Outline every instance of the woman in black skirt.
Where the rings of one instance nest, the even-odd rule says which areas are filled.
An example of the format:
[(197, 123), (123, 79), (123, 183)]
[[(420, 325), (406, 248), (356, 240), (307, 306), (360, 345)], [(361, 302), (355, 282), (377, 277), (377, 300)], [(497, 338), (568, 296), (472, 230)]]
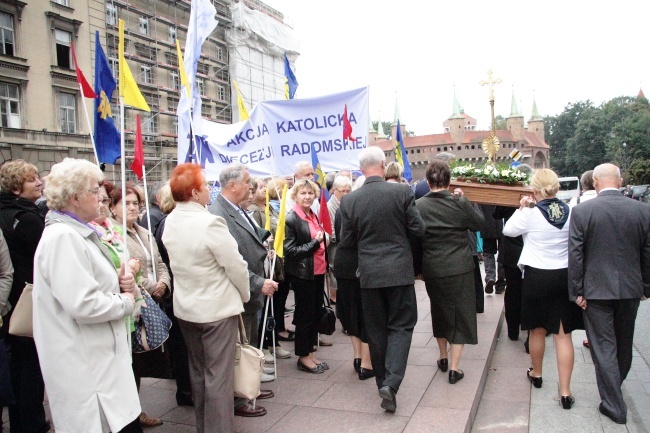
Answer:
[(532, 364), (527, 373), (528, 379), (537, 388), (542, 388), (542, 368), (545, 346), (545, 337), (547, 332), (553, 333), (556, 347), (561, 403), (564, 409), (570, 409), (574, 402), (571, 392), (570, 383), (574, 361), (574, 349), (570, 333), (576, 329), (584, 329), (580, 307), (568, 299), (568, 242), (570, 209), (568, 205), (555, 197), (559, 187), (558, 176), (550, 169), (541, 169), (536, 172), (531, 181), (537, 204), (529, 197), (523, 197), (520, 202), (520, 208), (513, 214), (504, 227), (503, 234), (510, 237), (523, 236), (524, 244), (518, 264), (523, 274), (521, 328), (530, 331), (529, 347)]
[[(375, 376), (370, 357), (362, 310), (360, 282), (356, 274), (358, 266), (358, 254), (356, 248), (352, 249), (338, 247), (334, 259), (334, 274), (337, 281), (338, 292), (337, 303), (343, 305), (342, 312), (339, 319), (349, 335), (352, 342), (354, 353), (353, 366), (360, 380), (365, 380)], [(336, 238), (340, 239), (341, 222), (340, 209), (337, 209), (334, 220)], [(364, 176), (361, 181), (356, 181), (353, 190), (363, 185)]]

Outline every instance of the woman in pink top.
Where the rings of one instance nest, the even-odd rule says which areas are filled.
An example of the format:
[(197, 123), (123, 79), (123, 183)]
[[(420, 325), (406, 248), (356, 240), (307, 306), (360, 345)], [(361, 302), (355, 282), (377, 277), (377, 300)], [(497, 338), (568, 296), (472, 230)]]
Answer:
[(297, 365), (299, 370), (317, 374), (329, 369), (328, 365), (313, 356), (313, 345), (318, 337), (317, 325), (324, 299), (324, 276), (327, 268), (326, 245), (326, 237), (318, 218), (310, 209), (318, 193), (318, 188), (315, 183), (306, 179), (296, 181), (290, 192), (290, 196), (296, 203), (292, 210), (287, 214), (285, 230), (284, 252), (285, 256), (285, 273), (290, 280), (295, 294), (296, 305), (293, 322), (295, 326), (295, 353), (299, 358)]

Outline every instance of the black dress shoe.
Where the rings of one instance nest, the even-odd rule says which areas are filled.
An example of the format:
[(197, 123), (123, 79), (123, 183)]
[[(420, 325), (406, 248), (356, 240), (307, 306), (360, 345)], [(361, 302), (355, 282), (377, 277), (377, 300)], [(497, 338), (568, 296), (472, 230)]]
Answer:
[(442, 358), (436, 361), (439, 369), (443, 372), (447, 372), (448, 370), (448, 359), (446, 358)]
[(361, 380), (365, 380), (375, 376), (375, 374), (374, 370), (370, 369), (366, 369), (362, 367), (360, 367), (358, 374), (359, 379)]
[(316, 374), (320, 374), (324, 372), (324, 371), (320, 366), (320, 364), (313, 368), (308, 367), (299, 360), (297, 362), (297, 366), (300, 371), (308, 372), (311, 373)]
[(574, 404), (575, 400), (572, 396), (561, 396), (560, 402), (563, 408), (567, 410), (571, 409), (572, 405)]
[(621, 419), (617, 418), (608, 410), (604, 407), (602, 403), (599, 405), (599, 409), (600, 413), (606, 416), (612, 420), (614, 422), (618, 424), (625, 424), (627, 423), (626, 418)]
[(492, 294), (494, 290), (495, 281), (493, 280), (489, 280), (486, 285), (485, 288), (485, 293), (488, 294)]
[(279, 341), (295, 341), (295, 333), (293, 332), (288, 332), (288, 336), (286, 337), (285, 337), (280, 334), (278, 334), (277, 339)]
[(541, 376), (539, 377), (531, 376), (530, 373), (533, 369), (532, 367), (527, 370), (527, 376), (529, 380), (533, 385), (536, 388), (541, 388), (543, 383), (543, 380)]
[(186, 406), (193, 407), (194, 405), (191, 393), (189, 392), (177, 392), (176, 395), (176, 400), (178, 405), (181, 406)]
[(354, 370), (358, 373), (359, 373), (361, 366), (361, 359), (359, 358), (354, 358), (353, 362)]
[(379, 390), (379, 394), (382, 399), (381, 407), (386, 410), (392, 412), (396, 412), (396, 394), (394, 390), (389, 386), (382, 386)]
[(456, 383), (464, 378), (464, 372), (461, 370), (457, 371), (453, 370), (449, 370), (449, 378), (448, 380), (450, 384), (456, 384)]
[(245, 417), (257, 417), (265, 415), (267, 413), (266, 409), (260, 406), (253, 406), (253, 402), (249, 401), (243, 406), (235, 408), (235, 415)]

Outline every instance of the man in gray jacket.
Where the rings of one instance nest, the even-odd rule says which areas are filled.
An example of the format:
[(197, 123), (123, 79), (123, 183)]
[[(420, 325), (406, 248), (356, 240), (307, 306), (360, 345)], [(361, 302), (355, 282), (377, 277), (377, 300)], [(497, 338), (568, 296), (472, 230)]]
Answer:
[[(241, 164), (231, 164), (222, 170), (219, 177), (221, 192), (215, 201), (209, 207), (210, 212), (225, 219), (230, 232), (237, 242), (239, 252), (248, 265), (251, 294), (250, 301), (243, 305), (245, 310), (242, 316), (247, 336), (251, 345), (259, 347), (258, 330), (258, 316), (263, 306), (263, 296), (272, 296), (279, 286), (276, 282), (265, 277), (264, 262), (267, 252), (257, 227), (239, 205), (244, 200), (248, 197), (251, 188), (250, 177), (247, 167)], [(235, 414), (239, 416), (252, 417), (266, 415), (266, 410), (243, 399), (239, 399), (235, 404)], [(260, 398), (270, 398), (274, 394), (270, 391), (262, 391)]]
[(583, 315), (592, 358), (594, 362), (598, 387), (601, 400), (599, 411), (617, 423), (626, 424), (627, 407), (622, 395), (621, 386), (631, 367), (635, 321), (640, 300), (645, 300), (650, 294), (650, 206), (624, 197), (618, 190), (621, 184), (620, 170), (614, 164), (603, 164), (596, 167), (593, 174), (595, 188), (599, 196), (572, 208), (569, 241), (569, 298), (583, 309)]
[(361, 152), (359, 157), (360, 169), (367, 179), (362, 187), (342, 198), (340, 206), (342, 222), (340, 248), (353, 248), (358, 250), (358, 271), (360, 279), (363, 312), (368, 336), (371, 359), (380, 396), (383, 400), (381, 407), (393, 413), (396, 409), (396, 394), (404, 377), (414, 327), (417, 321), (417, 306), (414, 287), (413, 259), (408, 236), (422, 236), (426, 227), (416, 208), (413, 193), (408, 185), (388, 183), (384, 180), (385, 158), (383, 151), (377, 147), (369, 147)]

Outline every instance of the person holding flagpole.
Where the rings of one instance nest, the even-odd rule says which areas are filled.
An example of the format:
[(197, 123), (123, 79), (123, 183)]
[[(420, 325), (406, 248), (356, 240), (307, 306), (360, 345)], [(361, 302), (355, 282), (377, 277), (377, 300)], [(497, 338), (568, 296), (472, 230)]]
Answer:
[(326, 245), (328, 241), (323, 228), (317, 216), (312, 210), (312, 206), (318, 191), (318, 186), (309, 179), (300, 179), (294, 184), (290, 195), (295, 204), (292, 210), (288, 213), (286, 218), (284, 248), (285, 260), (285, 273), (290, 280), (295, 295), (296, 305), (293, 322), (295, 326), (295, 352), (298, 357), (297, 366), (299, 370), (315, 374), (319, 374), (330, 368), (327, 364), (319, 360), (313, 355), (314, 349), (313, 344), (318, 336), (318, 320), (324, 301), (324, 280), (327, 267)]

